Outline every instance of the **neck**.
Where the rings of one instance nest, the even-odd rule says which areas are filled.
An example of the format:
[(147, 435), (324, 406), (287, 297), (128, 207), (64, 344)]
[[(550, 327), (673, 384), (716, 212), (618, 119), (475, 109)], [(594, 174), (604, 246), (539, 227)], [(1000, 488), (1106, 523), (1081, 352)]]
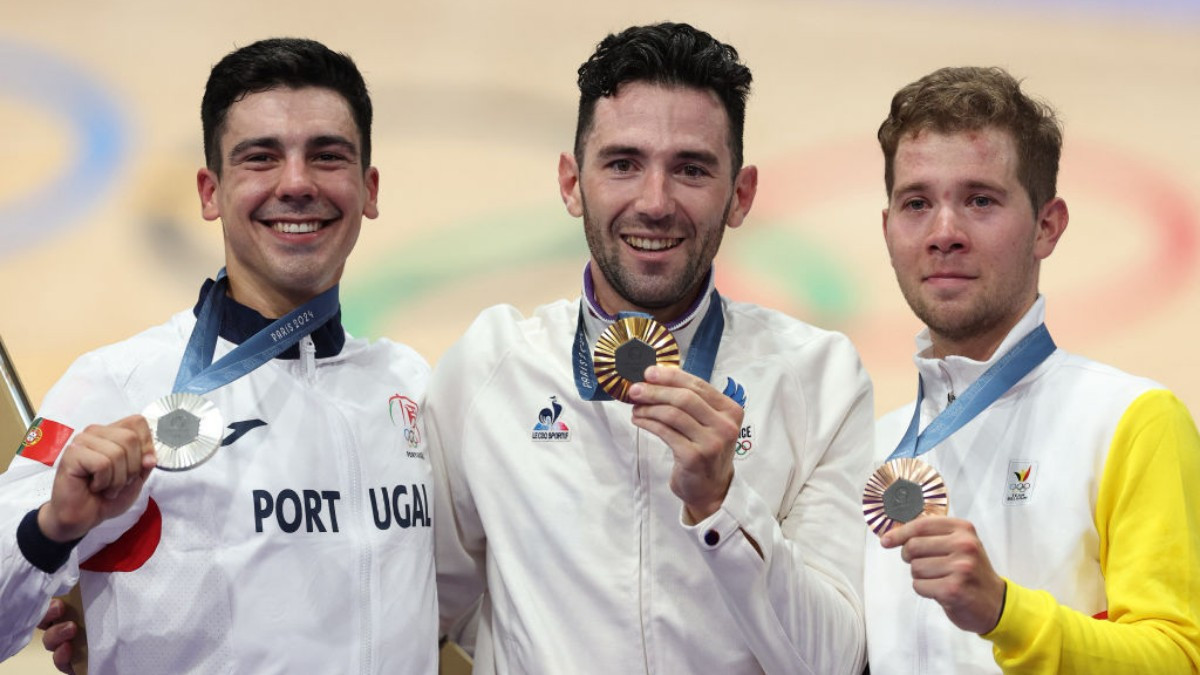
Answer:
[(933, 358), (943, 359), (949, 356), (959, 356), (982, 362), (990, 360), (1004, 340), (1012, 330), (1029, 311), (1036, 300), (1036, 294), (1021, 310), (1010, 317), (990, 327), (967, 336), (951, 337), (939, 333), (931, 327), (929, 328)]
[(622, 312), (637, 312), (651, 315), (658, 323), (669, 324), (685, 317), (699, 304), (701, 296), (708, 287), (708, 277), (678, 301), (666, 306), (652, 308), (640, 306), (620, 295), (596, 275), (601, 274), (590, 262), (584, 274), (584, 292), (589, 301), (608, 318), (613, 318)]
[(943, 359), (949, 356), (959, 356), (982, 362), (989, 360), (1002, 342), (1008, 331), (1006, 330), (998, 335), (977, 336), (963, 339), (954, 340), (940, 336), (931, 330), (930, 335), (932, 343), (932, 354), (934, 358)]
[(606, 314), (615, 316), (622, 312), (638, 312), (650, 315), (658, 322), (662, 324), (668, 324), (683, 318), (696, 303), (702, 289), (698, 289), (686, 298), (669, 306), (656, 308), (641, 307), (619, 297), (611, 300), (607, 300), (597, 297), (596, 301)]
[(277, 319), (287, 314), (315, 297), (321, 293), (291, 293), (283, 292), (273, 289), (262, 289), (239, 283), (234, 278), (230, 276), (228, 295), (238, 303), (257, 312), (267, 319)]

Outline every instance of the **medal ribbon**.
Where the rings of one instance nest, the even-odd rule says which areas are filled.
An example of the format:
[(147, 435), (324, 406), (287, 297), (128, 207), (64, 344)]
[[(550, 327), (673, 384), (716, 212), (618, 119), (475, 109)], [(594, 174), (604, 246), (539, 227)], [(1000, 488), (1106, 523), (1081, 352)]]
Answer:
[(904, 436), (887, 461), (903, 457), (916, 457), (927, 452), (972, 420), (1046, 359), (1057, 348), (1044, 322), (1023, 338), (1009, 351), (988, 369), (960, 396), (953, 401), (919, 434), (920, 409), (923, 398), (923, 380), (918, 377), (918, 392), (913, 417)]
[(226, 270), (222, 268), (202, 303), (196, 322), (184, 352), (172, 393), (203, 394), (235, 381), (299, 342), (304, 337), (333, 317), (339, 309), (338, 286), (334, 286), (260, 330), (215, 363), (213, 359), (218, 334), (222, 305), (225, 299), (228, 282)]
[[(685, 371), (706, 381), (710, 380), (724, 325), (719, 293), (714, 288), (709, 299), (710, 305), (701, 321), (693, 338), (683, 365)], [(583, 301), (581, 300), (573, 351), (573, 361), (575, 381), (580, 397), (585, 400), (604, 401), (613, 399), (601, 389), (595, 376), (591, 352), (585, 333)], [(618, 320), (630, 317), (652, 318), (648, 314), (637, 312), (622, 312), (617, 315)]]

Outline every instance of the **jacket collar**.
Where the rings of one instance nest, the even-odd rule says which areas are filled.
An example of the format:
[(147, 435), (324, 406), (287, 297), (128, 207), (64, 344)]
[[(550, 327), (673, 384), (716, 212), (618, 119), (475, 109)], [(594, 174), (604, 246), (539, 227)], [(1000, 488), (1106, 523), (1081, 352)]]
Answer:
[(923, 381), (926, 401), (930, 401), (939, 410), (944, 409), (949, 401), (949, 395), (959, 396), (969, 387), (992, 365), (1028, 334), (1045, 321), (1044, 297), (1039, 294), (1033, 305), (1013, 327), (987, 361), (979, 361), (961, 356), (953, 355), (940, 359), (932, 357), (932, 343), (928, 328), (922, 330), (916, 337), (917, 352), (913, 359)]
[[(240, 344), (273, 322), (252, 309), (239, 303), (227, 295), (222, 305), (219, 326), (219, 336), (234, 344)], [(340, 320), (341, 312), (339, 307), (338, 312), (324, 324), (315, 329), (310, 335), (316, 349), (316, 358), (324, 358), (340, 354), (346, 340), (346, 335)], [(198, 315), (200, 308), (214, 281), (207, 278), (200, 291), (199, 298), (193, 309), (193, 316)], [(288, 360), (298, 359), (300, 355), (298, 343), (279, 354), (276, 358)]]
[[(690, 308), (679, 318), (664, 325), (669, 330), (679, 346), (681, 358), (685, 358), (691, 342), (701, 322), (699, 319), (707, 312), (714, 287), (714, 273), (710, 270), (704, 289)], [(616, 317), (608, 314), (602, 309), (596, 299), (590, 271), (590, 261), (584, 266), (583, 277), (583, 292), (581, 301), (585, 310), (584, 315), (585, 329), (589, 344), (593, 344), (608, 326), (615, 321)]]

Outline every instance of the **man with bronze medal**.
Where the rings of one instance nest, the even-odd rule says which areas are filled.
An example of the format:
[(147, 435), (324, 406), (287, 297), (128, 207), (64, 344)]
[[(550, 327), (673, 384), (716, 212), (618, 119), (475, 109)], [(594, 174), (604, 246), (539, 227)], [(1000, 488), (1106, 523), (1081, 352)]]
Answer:
[(877, 471), (863, 491), (863, 510), (869, 524), (864, 585), (871, 673), (1195, 673), (1200, 665), (1200, 440), (1187, 409), (1162, 386), (1058, 349), (1045, 324), (1045, 300), (1038, 292), (1039, 264), (1053, 252), (1068, 223), (1067, 204), (1055, 192), (1062, 131), (1051, 108), (1027, 96), (1009, 74), (998, 68), (943, 68), (899, 90), (878, 135), (884, 152), (888, 205), (883, 214), (883, 232), (900, 290), (926, 329), (917, 337), (917, 401), (882, 418), (877, 425)]
[(559, 186), (569, 214), (582, 219), (591, 257), (583, 272), (582, 298), (545, 305), (526, 318), (509, 306), (487, 309), (436, 367), (426, 403), (437, 479), (439, 599), (447, 628), (474, 608), (476, 673), (858, 673), (864, 650), (858, 585), (862, 540), (851, 534), (861, 522), (858, 481), (868, 470), (872, 405), (871, 386), (847, 338), (718, 294), (711, 265), (726, 229), (741, 226), (756, 194), (757, 169), (742, 164), (742, 130), (750, 76), (734, 49), (683, 23), (635, 27), (606, 38), (579, 71), (580, 101), (575, 148), (559, 160)]
[[(9, 656), (23, 645), (53, 595), (80, 579), (92, 672), (432, 672), (436, 667), (436, 603), (433, 582), (430, 467), (416, 429), (418, 408), (398, 421), (390, 413), (391, 399), (420, 400), (429, 368), (411, 349), (385, 341), (372, 344), (346, 335), (339, 318), (338, 284), (365, 217), (376, 218), (379, 173), (370, 163), (371, 102), (362, 78), (351, 59), (310, 40), (276, 39), (257, 42), (229, 54), (212, 69), (201, 108), (207, 165), (196, 176), (203, 217), (223, 226), (226, 267), (203, 285), (196, 306), (137, 336), (81, 357), (47, 395), (17, 459), (0, 479), (0, 521), (7, 532), (0, 586), (0, 652)], [(381, 526), (375, 494), (411, 514), (402, 525)], [(75, 631), (73, 624), (58, 625), (53, 640)], [(55, 653), (61, 668), (69, 649)]]

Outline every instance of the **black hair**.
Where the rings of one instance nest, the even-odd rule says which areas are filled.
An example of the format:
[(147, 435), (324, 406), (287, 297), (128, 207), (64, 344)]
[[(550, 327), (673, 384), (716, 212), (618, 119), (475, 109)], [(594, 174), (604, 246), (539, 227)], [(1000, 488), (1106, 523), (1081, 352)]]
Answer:
[(720, 42), (707, 33), (684, 23), (660, 23), (655, 25), (631, 27), (618, 34), (611, 34), (599, 43), (594, 53), (578, 70), (580, 97), (574, 151), (577, 162), (582, 164), (584, 142), (592, 124), (596, 102), (599, 98), (616, 95), (621, 84), (638, 81), (671, 86), (681, 86), (713, 91), (721, 101), (729, 119), (729, 141), (735, 177), (743, 162), (743, 133), (746, 102), (752, 78), (750, 70), (740, 62), (737, 51), (731, 46)]
[(259, 41), (231, 52), (212, 68), (201, 104), (205, 159), (209, 169), (220, 175), (222, 163), (220, 141), (229, 107), (247, 95), (280, 87), (296, 88), (309, 87), (327, 88), (341, 95), (347, 101), (361, 138), (361, 160), (364, 171), (370, 166), (372, 105), (363, 77), (350, 57), (313, 40), (296, 38), (274, 38)]

